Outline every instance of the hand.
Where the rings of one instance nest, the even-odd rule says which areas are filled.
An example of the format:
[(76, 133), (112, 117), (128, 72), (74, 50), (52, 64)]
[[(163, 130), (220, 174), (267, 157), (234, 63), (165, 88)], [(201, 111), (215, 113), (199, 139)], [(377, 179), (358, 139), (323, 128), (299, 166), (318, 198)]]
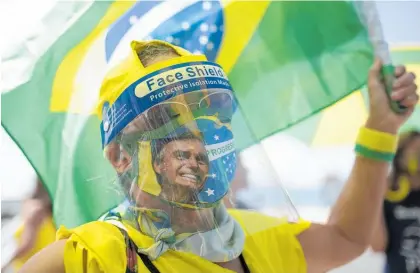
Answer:
[(368, 80), (369, 100), (370, 106), (368, 119), (366, 123), (366, 127), (376, 130), (386, 132), (393, 134), (397, 134), (399, 129), (412, 114), (419, 98), (418, 94), (416, 93), (417, 87), (414, 82), (415, 78), (415, 74), (406, 72), (405, 67), (401, 66), (396, 67), (395, 72), (396, 79), (395, 79), (391, 96), (392, 100), (400, 102), (401, 105), (407, 107), (406, 112), (402, 114), (395, 113), (390, 107), (382, 78), (381, 72), (382, 64), (380, 60), (376, 59), (370, 70)]

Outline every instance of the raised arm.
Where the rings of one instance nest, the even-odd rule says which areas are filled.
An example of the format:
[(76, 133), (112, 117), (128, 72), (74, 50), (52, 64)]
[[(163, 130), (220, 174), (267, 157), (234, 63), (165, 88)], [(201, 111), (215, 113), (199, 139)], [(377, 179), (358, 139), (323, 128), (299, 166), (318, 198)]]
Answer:
[(386, 250), (388, 243), (388, 231), (385, 223), (384, 214), (381, 214), (380, 218), (377, 224), (377, 226), (374, 232), (371, 244), (372, 250), (376, 252), (383, 252)]
[[(314, 224), (307, 230), (300, 234), (298, 238), (302, 246), (307, 262), (308, 272), (323, 272), (345, 264), (362, 254), (371, 243), (379, 221), (382, 213), (382, 204), (387, 185), (387, 179), (389, 168), (389, 158), (375, 159), (364, 152), (359, 152), (357, 156), (350, 176), (339, 198), (333, 208), (330, 217), (325, 225)], [(402, 115), (397, 115), (390, 109), (380, 74), (381, 63), (377, 60), (369, 72), (368, 85), (370, 100), (370, 113), (362, 133), (370, 139), (370, 145), (383, 148), (382, 153), (397, 143), (396, 135), (400, 127), (409, 117), (418, 101), (417, 88), (414, 82), (414, 74), (405, 72), (404, 67), (397, 67), (396, 72), (397, 79), (394, 85), (392, 97), (395, 101), (400, 101), (404, 106), (408, 107), (408, 111)]]

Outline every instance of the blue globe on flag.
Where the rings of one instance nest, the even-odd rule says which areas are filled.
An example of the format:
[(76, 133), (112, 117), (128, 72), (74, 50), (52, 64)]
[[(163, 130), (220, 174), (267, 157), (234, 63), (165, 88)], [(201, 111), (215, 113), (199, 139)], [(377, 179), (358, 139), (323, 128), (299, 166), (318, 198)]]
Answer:
[(106, 61), (109, 63), (121, 59), (122, 53), (128, 51), (127, 46), (131, 40), (147, 40), (156, 39), (163, 40), (186, 49), (195, 54), (205, 54), (209, 61), (215, 61), (223, 38), (224, 28), (224, 19), (222, 6), (219, 1), (166, 1), (162, 2), (158, 1), (139, 1), (108, 29), (105, 39), (105, 47)]

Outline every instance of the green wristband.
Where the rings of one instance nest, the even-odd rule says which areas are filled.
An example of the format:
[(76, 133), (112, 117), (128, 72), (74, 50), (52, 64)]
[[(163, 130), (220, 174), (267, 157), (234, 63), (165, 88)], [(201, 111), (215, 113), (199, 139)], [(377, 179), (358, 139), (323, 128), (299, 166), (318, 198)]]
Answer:
[(355, 152), (360, 155), (367, 158), (373, 159), (379, 161), (392, 162), (395, 155), (394, 153), (381, 152), (373, 150), (359, 144), (356, 144), (355, 148)]

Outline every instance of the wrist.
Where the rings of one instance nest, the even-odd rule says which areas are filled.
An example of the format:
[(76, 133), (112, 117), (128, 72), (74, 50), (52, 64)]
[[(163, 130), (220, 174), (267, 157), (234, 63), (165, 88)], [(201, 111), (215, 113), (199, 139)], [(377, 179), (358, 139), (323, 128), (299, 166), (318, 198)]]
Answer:
[(399, 130), (398, 126), (393, 125), (388, 122), (382, 121), (376, 121), (370, 118), (368, 118), (368, 119), (366, 122), (364, 127), (370, 129), (394, 135), (397, 135)]
[(397, 135), (384, 131), (390, 129), (390, 127), (385, 128), (381, 126), (380, 130), (375, 129), (379, 127), (370, 128), (366, 126), (361, 128), (360, 128), (358, 136), (356, 141), (355, 152), (360, 156), (378, 161), (391, 162), (395, 155), (397, 149), (398, 139)]

